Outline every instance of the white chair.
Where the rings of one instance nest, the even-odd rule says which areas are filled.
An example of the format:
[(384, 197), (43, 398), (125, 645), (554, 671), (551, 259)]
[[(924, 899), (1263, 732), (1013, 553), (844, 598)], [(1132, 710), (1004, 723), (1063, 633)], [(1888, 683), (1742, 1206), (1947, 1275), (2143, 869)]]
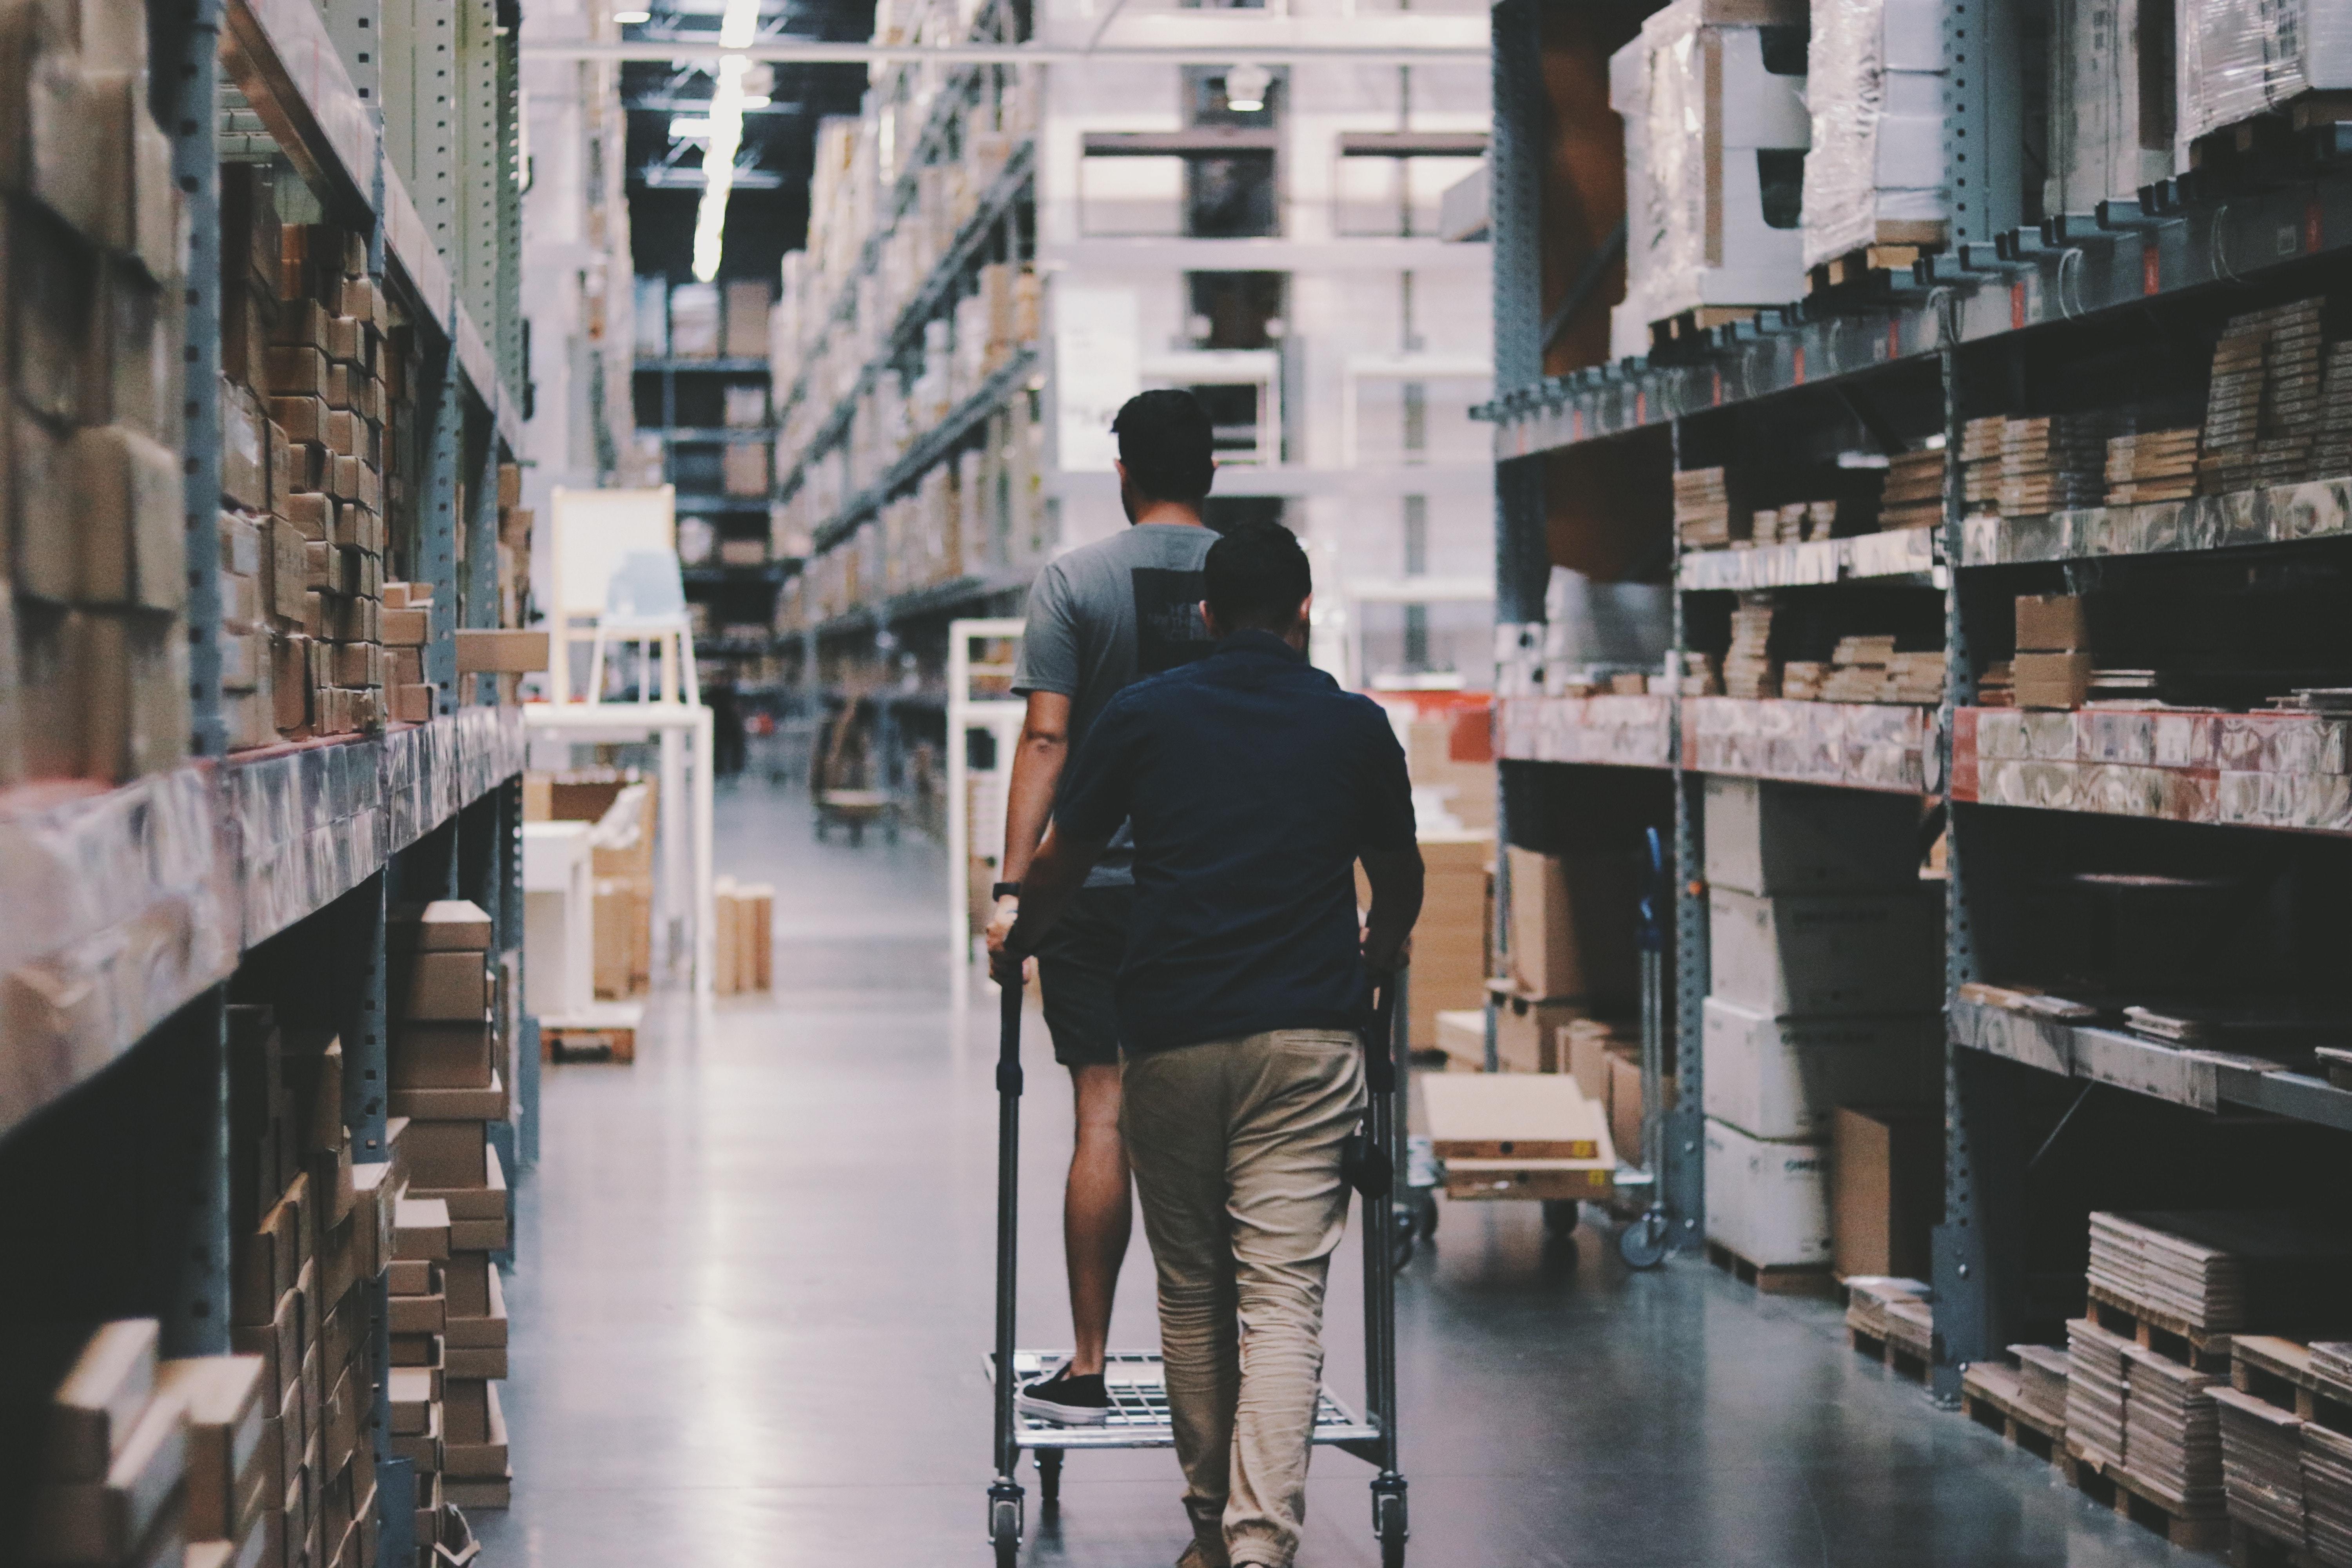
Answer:
[[(699, 707), (689, 616), (677, 557), (667, 552), (636, 551), (625, 554), (609, 579), (604, 609), (594, 628), (586, 698), (591, 703), (604, 700), (604, 661), (608, 644), (637, 646), (641, 649), (637, 683), (637, 702), (657, 700)], [(647, 669), (657, 657), (662, 666), (657, 696), (648, 697)]]

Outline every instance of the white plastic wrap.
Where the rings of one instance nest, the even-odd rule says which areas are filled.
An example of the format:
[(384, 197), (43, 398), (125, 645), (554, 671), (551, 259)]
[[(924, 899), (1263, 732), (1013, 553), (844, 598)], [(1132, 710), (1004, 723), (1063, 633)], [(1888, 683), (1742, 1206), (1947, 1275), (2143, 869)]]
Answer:
[(2140, 47), (2143, 15), (2158, 6), (2171, 7), (2176, 0), (2055, 0), (2053, 9), (2051, 100), (2049, 117), (2049, 171), (2044, 191), (2045, 212), (2088, 213), (2102, 200), (2132, 199), (2140, 186), (2169, 177), (2176, 168), (2169, 145), (2144, 146)]
[[(1808, 145), (1811, 126), (1803, 103), (1805, 78), (1766, 71), (1760, 26), (1721, 23), (1707, 0), (1675, 0), (1644, 22), (1640, 37), (1611, 59), (1611, 102), (1625, 122), (1628, 224), (1627, 296), (1612, 317), (1612, 350), (1620, 354), (1647, 350), (1646, 323), (1703, 305), (1762, 305), (1784, 302), (1802, 292), (1798, 231), (1772, 226), (1766, 217), (1759, 151), (1801, 151)], [(1784, 23), (1794, 26), (1801, 13), (1792, 5)], [(1742, 23), (1752, 24), (1757, 12), (1743, 6)]]
[[(1916, 243), (1920, 237), (1912, 226), (1942, 223), (1948, 216), (1944, 174), (1940, 18), (1935, 0), (1812, 0), (1807, 96), (1811, 107), (1811, 143), (1804, 172), (1802, 264), (1809, 268), (1878, 242)], [(1901, 225), (1900, 238), (1881, 229), (1887, 224)]]
[(2186, 163), (2189, 142), (2212, 132), (2282, 107), (2307, 91), (2352, 89), (2352, 8), (2340, 0), (2179, 0), (2178, 53), (2179, 121), (2175, 155)]

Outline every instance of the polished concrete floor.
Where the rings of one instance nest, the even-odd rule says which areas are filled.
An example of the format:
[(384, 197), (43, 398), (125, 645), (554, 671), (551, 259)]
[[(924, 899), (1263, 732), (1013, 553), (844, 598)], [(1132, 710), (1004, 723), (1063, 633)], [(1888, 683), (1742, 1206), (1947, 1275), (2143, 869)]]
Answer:
[[(779, 884), (777, 994), (665, 1016), (633, 1067), (569, 1066), (548, 1072), (542, 1163), (522, 1189), (519, 1264), (506, 1295), (517, 1331), (505, 1402), (517, 1475), (513, 1511), (477, 1517), (493, 1568), (917, 1568), (991, 1561), (982, 1535), (991, 1420), (981, 1360), (990, 1336), (994, 1139), (992, 1008), (950, 1005), (941, 855), (927, 844), (814, 845), (798, 802), (751, 790), (720, 797), (720, 868)], [(1761, 1299), (1694, 1262), (1630, 1275), (1598, 1232), (1549, 1243), (1528, 1205), (1450, 1205), (1437, 1244), (1402, 1279), (1400, 1378), (1415, 1563), (1439, 1568), (2123, 1565), (2192, 1560), (2062, 1487), (2053, 1472), (1844, 1348), (1837, 1313), (1825, 1304)], [(1173, 1460), (1162, 1452), (1073, 1457), (1058, 1518), (1037, 1517), (1024, 1562), (1099, 1568), (1167, 1568), (1184, 1540)], [(1057, 1185), (1069, 1144), (1066, 1091), (1033, 1015), (1024, 1170), (1023, 1342), (1063, 1342)], [(1328, 1451), (1318, 1457), (1303, 1568), (1375, 1564), (1362, 1464)], [(1350, 1396), (1360, 1388), (1360, 1301), (1352, 1248), (1334, 1270), (1332, 1379)], [(1140, 1228), (1123, 1281), (1114, 1345), (1156, 1342)]]

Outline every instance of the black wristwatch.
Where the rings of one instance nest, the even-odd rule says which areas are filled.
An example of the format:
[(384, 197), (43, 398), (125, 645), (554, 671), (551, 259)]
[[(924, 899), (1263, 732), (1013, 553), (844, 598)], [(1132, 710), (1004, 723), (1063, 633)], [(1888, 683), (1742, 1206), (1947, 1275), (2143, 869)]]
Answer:
[(991, 899), (999, 899), (1021, 896), (1023, 884), (1018, 881), (999, 881), (992, 884)]

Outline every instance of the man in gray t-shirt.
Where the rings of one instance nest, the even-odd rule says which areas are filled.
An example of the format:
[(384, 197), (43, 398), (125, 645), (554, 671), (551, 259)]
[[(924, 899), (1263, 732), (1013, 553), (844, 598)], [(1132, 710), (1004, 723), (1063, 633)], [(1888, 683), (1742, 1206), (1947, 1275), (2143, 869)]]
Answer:
[[(1012, 764), (1004, 853), (993, 924), (1009, 927), (1018, 913), (1020, 884), (1045, 833), (1067, 763), (1107, 703), (1122, 687), (1204, 656), (1212, 645), (1198, 607), (1204, 595), (1203, 564), (1213, 538), (1200, 515), (1213, 476), (1212, 428), (1204, 408), (1189, 392), (1155, 390), (1129, 400), (1115, 419), (1122, 504), (1131, 526), (1118, 535), (1068, 553), (1047, 566), (1032, 587), (1014, 689), (1028, 700), (1024, 731)], [(1113, 1295), (1131, 1229), (1130, 1173), (1119, 1131), (1120, 1060), (1112, 995), (1133, 900), (1131, 836), (1122, 825), (1073, 904), (1036, 952), (1044, 1010), (1057, 1060), (1072, 1069), (1077, 1127), (1066, 1195), (1065, 1237), (1076, 1345), (1071, 1362), (1021, 1393), (1021, 1408), (1036, 1416), (1075, 1424), (1101, 1424), (1109, 1410), (1101, 1375)]]

